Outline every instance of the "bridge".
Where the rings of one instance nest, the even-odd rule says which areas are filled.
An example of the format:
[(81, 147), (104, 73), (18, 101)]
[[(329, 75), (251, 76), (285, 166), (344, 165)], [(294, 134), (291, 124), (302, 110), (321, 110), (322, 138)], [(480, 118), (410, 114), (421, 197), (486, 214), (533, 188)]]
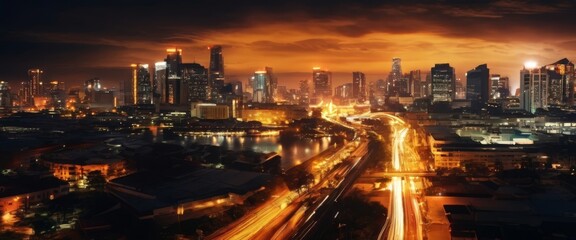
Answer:
[(437, 172), (428, 172), (430, 171), (423, 172), (419, 172), (413, 171), (415, 172), (409, 171), (392, 171), (390, 172), (377, 172), (369, 174), (366, 174), (361, 177), (366, 178), (373, 178), (377, 179), (385, 177), (426, 177), (437, 176)]

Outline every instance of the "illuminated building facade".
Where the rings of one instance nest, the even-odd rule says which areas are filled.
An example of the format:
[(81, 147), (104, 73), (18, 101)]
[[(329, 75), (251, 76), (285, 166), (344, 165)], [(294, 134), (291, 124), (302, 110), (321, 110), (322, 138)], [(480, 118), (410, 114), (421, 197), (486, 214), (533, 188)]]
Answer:
[(509, 78), (507, 77), (502, 76), (498, 74), (491, 74), (490, 81), (491, 82), (490, 89), (490, 95), (491, 99), (502, 99), (506, 98), (510, 95), (509, 92)]
[(520, 98), (521, 108), (531, 113), (535, 113), (537, 108), (544, 108), (548, 106), (548, 75), (545, 70), (545, 68), (534, 66), (525, 66), (520, 72)]
[(490, 85), (490, 76), (489, 69), (486, 64), (482, 64), (471, 70), (467, 72), (466, 77), (467, 81), (466, 82), (466, 100), (476, 102), (481, 105), (487, 103), (489, 98), (490, 88), (489, 83)]
[(132, 74), (133, 104), (152, 104), (152, 83), (150, 79), (150, 73), (148, 64), (132, 64)]
[(10, 91), (10, 86), (9, 88), (8, 82), (2, 81), (0, 81), (0, 108), (3, 109), (11, 108), (12, 106), (12, 99)]
[(222, 46), (216, 45), (209, 48), (210, 52), (209, 78), (209, 85), (211, 89), (211, 98), (214, 100), (218, 100), (220, 94), (219, 93), (220, 89), (224, 86), (225, 75), (224, 74), (224, 61), (222, 51)]
[(423, 91), (423, 86), (421, 76), (421, 71), (419, 70), (411, 70), (409, 74), (409, 87), (411, 95), (416, 98), (419, 98), (424, 96)]
[(441, 64), (435, 64), (435, 66), (431, 68), (431, 86), (432, 102), (450, 102), (455, 99), (456, 87), (456, 81), (454, 68), (447, 63)]
[(406, 94), (405, 89), (401, 87), (402, 83), (402, 78), (403, 78), (401, 66), (401, 59), (399, 58), (394, 58), (393, 57), (392, 62), (391, 72), (389, 73), (387, 87), (387, 95), (391, 96), (404, 95)]
[(166, 64), (166, 79), (164, 97), (164, 103), (174, 105), (178, 105), (182, 104), (181, 99), (182, 77), (183, 73), (182, 66), (182, 49), (171, 48), (166, 50), (167, 52), (167, 56), (165, 60)]
[(210, 95), (210, 91), (208, 79), (208, 73), (207, 69), (203, 66), (197, 63), (190, 63), (182, 65), (184, 70), (183, 76), (185, 85), (188, 87), (187, 100), (186, 102), (201, 101), (205, 101), (209, 100)]
[(34, 97), (41, 96), (43, 92), (42, 86), (43, 84), (43, 71), (39, 69), (30, 69), (28, 70), (29, 84), (31, 97)]
[[(274, 102), (272, 90), (272, 81), (271, 79), (272, 75), (267, 71), (256, 71), (253, 76), (251, 81), (252, 85), (253, 92), (252, 97), (252, 102), (263, 103), (272, 103)], [(270, 68), (266, 68), (267, 70)]]
[(565, 106), (573, 106), (574, 98), (574, 85), (575, 77), (574, 64), (565, 58), (554, 63), (546, 65), (543, 67), (548, 75), (549, 87), (549, 98), (548, 102), (550, 105)]
[(166, 103), (166, 99), (165, 94), (167, 93), (166, 89), (167, 79), (167, 66), (166, 62), (156, 62), (155, 64), (154, 73), (153, 90), (155, 95), (154, 96), (155, 98), (154, 103)]
[(191, 106), (191, 117), (196, 117), (202, 119), (226, 119), (230, 118), (230, 114), (229, 116), (230, 111), (228, 106), (226, 105), (221, 105), (213, 103), (192, 103)]
[(93, 78), (84, 82), (84, 93), (85, 95), (83, 101), (85, 103), (91, 103), (94, 99), (94, 93), (101, 90), (101, 86), (100, 79), (98, 78)]
[(310, 88), (308, 82), (308, 80), (301, 80), (299, 83), (299, 102), (301, 105), (305, 105), (307, 106), (310, 102)]
[[(331, 72), (322, 69), (318, 67), (314, 67), (316, 68), (313, 68), (313, 72), (312, 76), (314, 87), (314, 98), (318, 98), (325, 101), (329, 101), (331, 99), (332, 95), (332, 77)], [(316, 101), (319, 102), (321, 101)]]
[(353, 72), (352, 89), (352, 97), (356, 99), (357, 99), (358, 102), (365, 102), (367, 97), (366, 84), (366, 78), (364, 73), (360, 72)]

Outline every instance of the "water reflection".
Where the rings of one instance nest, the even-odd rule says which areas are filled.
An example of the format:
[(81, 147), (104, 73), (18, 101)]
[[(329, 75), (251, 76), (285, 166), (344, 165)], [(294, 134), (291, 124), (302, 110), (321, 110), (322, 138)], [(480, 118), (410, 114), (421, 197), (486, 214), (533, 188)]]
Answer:
[(328, 137), (313, 139), (305, 139), (281, 140), (279, 136), (262, 136), (258, 137), (236, 136), (195, 136), (185, 139), (189, 145), (190, 144), (194, 143), (220, 146), (228, 150), (238, 151), (249, 150), (266, 153), (275, 152), (279, 154), (282, 158), (282, 166), (285, 170), (299, 164), (315, 155), (316, 155), (328, 148), (331, 144), (332, 139)]

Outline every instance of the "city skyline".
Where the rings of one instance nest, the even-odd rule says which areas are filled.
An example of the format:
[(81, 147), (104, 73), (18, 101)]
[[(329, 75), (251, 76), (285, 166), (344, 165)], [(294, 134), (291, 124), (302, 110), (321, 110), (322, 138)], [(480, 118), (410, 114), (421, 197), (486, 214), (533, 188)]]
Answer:
[[(533, 1), (498, 1), (463, 3), (444, 2), (432, 4), (421, 1), (412, 1), (401, 3), (341, 2), (336, 4), (292, 2), (268, 3), (228, 3), (224, 6), (206, 1), (193, 3), (203, 10), (181, 16), (188, 4), (170, 1), (166, 3), (112, 4), (108, 2), (90, 3), (41, 3), (25, 6), (13, 3), (2, 3), (0, 20), (6, 28), (1, 32), (0, 63), (6, 67), (0, 74), (0, 80), (12, 82), (25, 80), (27, 69), (42, 68), (49, 79), (79, 84), (87, 79), (99, 77), (106, 82), (117, 82), (130, 77), (130, 64), (136, 62), (152, 64), (162, 59), (164, 49), (172, 47), (182, 48), (185, 62), (196, 62), (209, 67), (209, 46), (221, 44), (226, 60), (227, 80), (239, 80), (246, 82), (253, 72), (264, 66), (273, 66), (281, 84), (296, 88), (299, 80), (310, 79), (309, 71), (312, 67), (319, 66), (333, 72), (334, 86), (349, 81), (352, 72), (359, 71), (366, 73), (368, 81), (384, 80), (390, 71), (390, 60), (395, 57), (401, 58), (404, 72), (417, 69), (425, 71), (437, 63), (449, 63), (455, 68), (458, 78), (464, 79), (465, 71), (486, 62), (493, 72), (509, 77), (512, 91), (519, 86), (519, 73), (525, 61), (532, 60), (544, 65), (565, 57), (570, 59), (576, 56), (576, 35), (570, 32), (569, 16), (575, 7), (572, 1), (537, 2)], [(155, 12), (163, 4), (179, 7), (168, 13)], [(112, 7), (103, 18), (94, 18), (100, 9)]]

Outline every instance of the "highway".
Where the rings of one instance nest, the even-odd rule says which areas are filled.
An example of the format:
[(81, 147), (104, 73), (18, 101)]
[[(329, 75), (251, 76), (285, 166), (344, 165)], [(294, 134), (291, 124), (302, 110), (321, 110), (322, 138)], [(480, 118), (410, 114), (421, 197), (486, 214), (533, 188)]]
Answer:
[(305, 220), (300, 222), (296, 227), (296, 232), (289, 238), (298, 240), (307, 239), (320, 239), (326, 229), (330, 229), (330, 225), (334, 224), (334, 219), (338, 213), (337, 208), (338, 202), (352, 187), (356, 180), (364, 170), (367, 160), (371, 153), (367, 147), (367, 143), (364, 141), (364, 146), (359, 148), (351, 155), (352, 165), (348, 168), (346, 170), (344, 177), (334, 189), (334, 190), (329, 193), (322, 196), (320, 201), (318, 201), (312, 205), (305, 216)]
[[(417, 184), (421, 178), (407, 175), (403, 177), (396, 176), (392, 177), (390, 186), (391, 196), (388, 210), (389, 214), (379, 234), (378, 239), (397, 239), (401, 240), (406, 239), (424, 239), (422, 227), (422, 216), (416, 193), (418, 193)], [(409, 127), (403, 120), (396, 116), (385, 113), (373, 113), (364, 116), (369, 117), (382, 118), (387, 119), (391, 126), (393, 134), (391, 143), (392, 149), (391, 160), (393, 172), (401, 172), (405, 174), (411, 172), (423, 172), (422, 165), (418, 157), (413, 148), (406, 139), (409, 132)]]
[[(277, 233), (277, 229), (286, 229), (289, 225), (290, 221), (297, 222), (297, 220), (291, 220), (303, 216), (301, 206), (307, 195), (298, 194), (296, 191), (289, 191), (284, 191), (244, 216), (231, 224), (209, 235), (206, 239), (228, 239), (232, 240), (239, 239), (266, 239), (288, 233)], [(367, 150), (365, 139), (356, 146), (356, 142), (351, 142), (346, 146), (335, 152), (331, 152), (329, 156), (323, 156), (321, 161), (312, 164), (319, 167), (312, 167), (312, 173), (315, 177), (316, 181), (314, 185), (308, 190), (309, 193), (320, 191), (338, 172), (343, 170), (339, 168), (329, 168), (337, 165), (337, 162), (341, 161), (340, 156), (342, 156), (353, 147), (357, 153), (358, 150), (365, 151)], [(340, 163), (340, 167), (349, 166)], [(341, 175), (347, 173), (339, 173)]]

